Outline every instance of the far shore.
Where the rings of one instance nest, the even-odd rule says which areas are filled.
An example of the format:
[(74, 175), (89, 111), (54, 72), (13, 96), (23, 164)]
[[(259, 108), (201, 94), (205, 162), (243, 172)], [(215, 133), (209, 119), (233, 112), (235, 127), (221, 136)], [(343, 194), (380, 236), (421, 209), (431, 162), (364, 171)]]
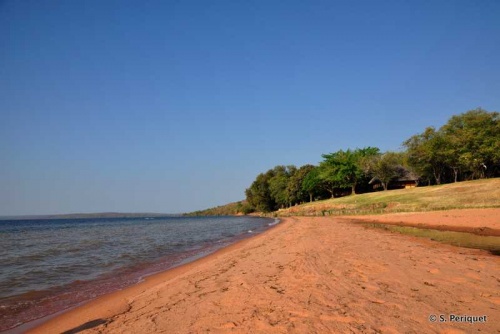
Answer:
[[(381, 230), (367, 229), (355, 221), (375, 221), (393, 224), (475, 229), (490, 231), (500, 230), (500, 209), (469, 209), (419, 213), (353, 217), (286, 217), (275, 227), (257, 236), (241, 241), (194, 262), (148, 277), (144, 282), (102, 297), (55, 317), (33, 329), (29, 333), (197, 333), (205, 332), (272, 333), (341, 333), (345, 332), (366, 333), (462, 333), (475, 332), (494, 333), (500, 330), (500, 258), (485, 251), (455, 247), (420, 238), (396, 234)], [(450, 315), (485, 316), (474, 323), (450, 321)]]

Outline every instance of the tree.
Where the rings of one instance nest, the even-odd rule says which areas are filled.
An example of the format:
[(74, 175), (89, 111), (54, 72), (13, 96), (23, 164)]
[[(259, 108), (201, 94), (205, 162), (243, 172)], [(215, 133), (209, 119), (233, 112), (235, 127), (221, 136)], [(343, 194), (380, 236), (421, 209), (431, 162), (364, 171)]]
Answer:
[(446, 167), (445, 141), (442, 133), (436, 131), (434, 127), (428, 127), (422, 134), (414, 135), (402, 144), (407, 148), (408, 160), (410, 165), (420, 176), (429, 178), (432, 174), (437, 184), (440, 184), (442, 175)]
[(372, 156), (370, 160), (367, 164), (367, 168), (366, 172), (372, 175), (374, 179), (378, 179), (381, 183), (384, 189), (387, 190), (390, 182), (392, 179), (402, 176), (405, 169), (402, 167), (403, 161), (403, 157), (402, 153), (392, 152), (387, 152), (381, 155)]
[(247, 201), (250, 205), (258, 211), (265, 212), (269, 212), (275, 210), (276, 204), (272, 196), (269, 187), (269, 180), (274, 176), (274, 172), (270, 169), (268, 172), (259, 174), (256, 179), (249, 188), (245, 190)]
[(269, 170), (265, 173), (259, 174), (256, 179), (249, 188), (245, 190), (247, 201), (250, 205), (258, 211), (266, 212), (270, 212), (286, 206), (290, 205), (292, 198), (287, 188), (290, 177), (296, 173), (297, 169), (294, 165), (286, 166), (279, 165)]
[(254, 208), (246, 201), (238, 201), (236, 205), (236, 213), (242, 213), (246, 215), (250, 213), (254, 212)]
[(269, 187), (271, 195), (274, 201), (279, 207), (283, 208), (290, 205), (292, 197), (291, 196), (287, 189), (289, 179), (297, 171), (296, 167), (292, 165), (293, 166), (277, 166), (273, 169), (274, 175), (270, 178), (269, 183)]
[(319, 176), (319, 168), (313, 166), (313, 168), (307, 174), (302, 181), (302, 190), (308, 193), (309, 195), (309, 202), (313, 202), (313, 196), (318, 193), (320, 192), (320, 188), (322, 187), (322, 182), (320, 177)]
[(493, 170), (492, 167), (500, 163), (500, 114), (497, 112), (488, 112), (479, 108), (461, 114), (453, 116), (448, 121), (440, 130), (442, 132), (446, 144), (445, 151), (446, 161), (449, 167), (453, 169), (454, 175), (454, 181), (457, 182), (459, 171), (469, 174), (471, 178), (483, 178), (488, 169)]
[[(333, 153), (321, 155), (325, 159), (320, 164), (320, 173), (319, 175), (322, 180), (330, 183), (331, 187), (344, 188), (351, 188), (351, 193), (355, 194), (356, 186), (358, 182), (364, 175), (362, 166), (363, 160), (370, 156), (378, 154), (379, 148), (369, 147), (361, 149), (357, 149), (353, 151), (349, 149), (345, 151), (341, 150)], [(333, 198), (333, 189), (331, 192)]]
[(290, 176), (287, 187), (287, 191), (290, 201), (291, 205), (302, 202), (306, 201), (308, 197), (308, 192), (302, 188), (303, 182), (306, 177), (315, 167), (312, 165), (304, 165), (297, 170), (294, 174)]

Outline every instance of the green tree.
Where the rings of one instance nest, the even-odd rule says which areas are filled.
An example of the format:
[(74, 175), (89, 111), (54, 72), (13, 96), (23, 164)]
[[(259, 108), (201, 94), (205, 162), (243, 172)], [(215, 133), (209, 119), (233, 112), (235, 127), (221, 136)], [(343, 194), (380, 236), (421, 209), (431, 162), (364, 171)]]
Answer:
[(428, 127), (422, 134), (414, 135), (402, 144), (407, 148), (408, 162), (413, 169), (415, 171), (422, 177), (427, 178), (434, 177), (436, 184), (441, 184), (441, 178), (446, 167), (446, 154), (445, 150), (446, 146), (446, 142), (444, 136), (433, 127)]
[(283, 208), (290, 205), (291, 197), (287, 189), (289, 179), (296, 171), (296, 166), (277, 166), (273, 169), (274, 175), (269, 181), (269, 187), (271, 195), (274, 201), (278, 206), (278, 207)]
[(246, 201), (238, 201), (236, 205), (236, 213), (242, 213), (246, 215), (250, 213), (254, 212), (254, 208)]
[(454, 181), (457, 182), (459, 171), (469, 174), (471, 178), (482, 178), (488, 170), (493, 170), (493, 166), (498, 165), (500, 161), (500, 114), (497, 112), (488, 112), (480, 108), (457, 115), (452, 116), (449, 120), (440, 130), (442, 133), (446, 143), (445, 152), (446, 160), (448, 167), (452, 169), (454, 173)]
[(291, 175), (288, 181), (287, 187), (287, 191), (291, 205), (298, 203), (305, 202), (308, 198), (308, 192), (303, 189), (302, 185), (305, 178), (309, 173), (309, 172), (315, 168), (313, 165), (305, 165), (301, 167), (292, 175)]
[(372, 156), (367, 164), (367, 168), (366, 172), (374, 177), (374, 179), (378, 179), (381, 183), (384, 189), (387, 190), (390, 182), (394, 179), (403, 175), (404, 171), (403, 162), (403, 154), (395, 152), (387, 152), (381, 155)]
[(274, 176), (273, 170), (269, 170), (268, 172), (259, 174), (255, 180), (249, 188), (245, 190), (247, 201), (255, 210), (263, 212), (269, 212), (275, 210), (276, 204), (272, 196), (269, 187), (269, 183), (270, 179)]
[[(322, 180), (319, 176), (320, 171), (319, 167), (313, 167), (307, 174), (304, 178), (302, 182), (302, 190), (306, 192), (309, 196), (309, 201), (312, 202), (315, 195), (319, 193), (323, 185), (322, 184)], [(333, 192), (332, 195), (333, 197)]]
[(340, 150), (336, 152), (322, 155), (324, 159), (320, 164), (320, 171), (319, 175), (322, 180), (330, 184), (329, 190), (333, 196), (333, 192), (332, 187), (341, 188), (351, 188), (351, 193), (355, 195), (356, 186), (359, 180), (364, 177), (363, 166), (363, 161), (369, 156), (378, 154), (379, 148), (367, 147), (366, 148), (353, 150), (348, 149), (347, 151)]
[(246, 191), (247, 202), (258, 211), (267, 212), (290, 206), (294, 199), (295, 194), (291, 193), (288, 187), (290, 178), (297, 172), (297, 168), (292, 165), (288, 166), (278, 165), (264, 173), (259, 174), (256, 179)]

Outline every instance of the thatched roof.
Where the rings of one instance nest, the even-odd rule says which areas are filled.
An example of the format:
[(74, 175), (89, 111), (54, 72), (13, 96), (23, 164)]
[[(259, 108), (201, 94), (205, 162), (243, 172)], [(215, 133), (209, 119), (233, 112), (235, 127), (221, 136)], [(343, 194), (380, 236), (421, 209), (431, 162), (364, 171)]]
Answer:
[[(419, 180), (419, 179), (418, 175), (413, 172), (408, 170), (405, 168), (401, 166), (399, 166), (398, 171), (399, 176), (392, 179), (391, 181), (405, 182), (406, 181), (413, 181), (415, 182)], [(373, 177), (369, 182), (369, 184), (373, 184), (377, 182), (381, 182), (379, 178), (377, 177)]]
[(404, 168), (402, 168), (403, 173), (401, 175), (398, 179), (397, 177), (397, 181), (417, 181), (419, 180), (419, 176), (415, 173)]

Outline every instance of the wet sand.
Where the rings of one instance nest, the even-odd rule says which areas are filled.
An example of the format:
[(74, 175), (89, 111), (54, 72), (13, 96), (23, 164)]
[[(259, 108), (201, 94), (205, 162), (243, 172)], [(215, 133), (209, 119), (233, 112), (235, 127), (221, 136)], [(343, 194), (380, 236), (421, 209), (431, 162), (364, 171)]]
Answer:
[(371, 222), (402, 226), (407, 226), (459, 232), (465, 232), (487, 236), (500, 236), (500, 209), (492, 208), (484, 209), (461, 209), (438, 211), (419, 213), (412, 212), (408, 213), (398, 213), (374, 215), (351, 216), (339, 217), (340, 219), (350, 221)]
[[(468, 333), (473, 332), (500, 333), (500, 258), (483, 251), (450, 246), (414, 237), (396, 234), (381, 230), (368, 229), (345, 218), (333, 217), (290, 217), (272, 229), (253, 238), (242, 241), (197, 261), (151, 277), (142, 283), (100, 298), (55, 318), (35, 329), (31, 333), (58, 333), (66, 331), (88, 333), (199, 333), (203, 332), (270, 333), (381, 333)], [(447, 321), (450, 314), (475, 316), (486, 316), (486, 322), (473, 324), (429, 321), (429, 315), (442, 315)], [(499, 209), (490, 211), (474, 210), (471, 214), (498, 222)], [(466, 224), (469, 213), (454, 212), (452, 223)], [(428, 213), (422, 213), (416, 220), (424, 222)]]

